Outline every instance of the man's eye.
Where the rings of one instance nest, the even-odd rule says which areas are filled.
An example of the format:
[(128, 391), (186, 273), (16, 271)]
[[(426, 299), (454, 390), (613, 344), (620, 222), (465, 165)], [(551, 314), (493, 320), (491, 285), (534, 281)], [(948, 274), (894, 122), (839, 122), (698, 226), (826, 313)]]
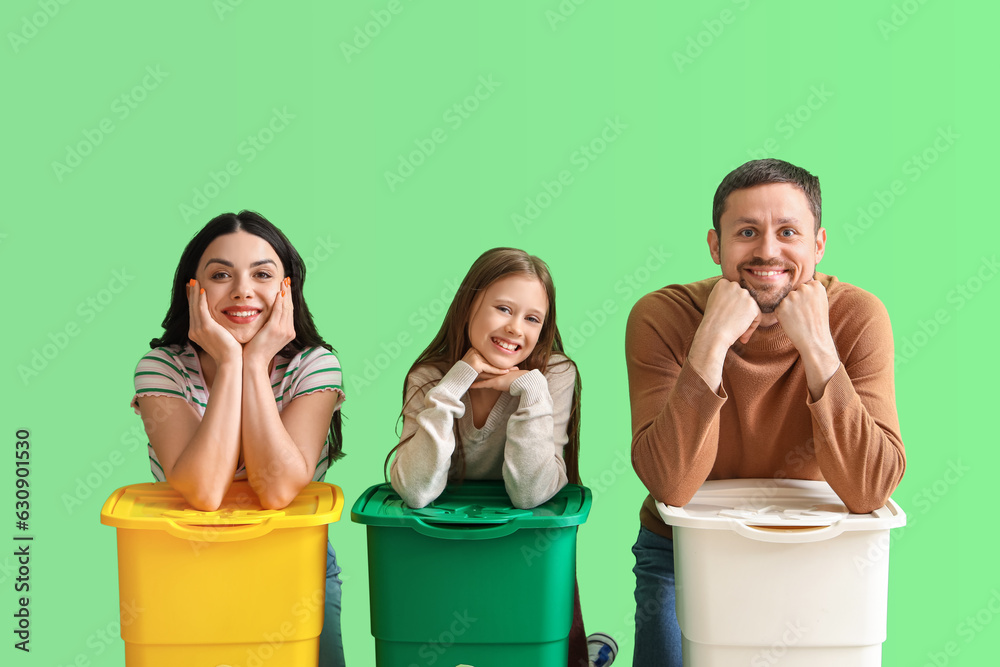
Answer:
[(796, 231), (792, 229), (785, 229), (781, 231), (781, 235), (785, 237), (791, 237), (795, 235)]
[(739, 235), (744, 237), (746, 238), (750, 238), (754, 233), (754, 231), (750, 229), (744, 229), (739, 232)]

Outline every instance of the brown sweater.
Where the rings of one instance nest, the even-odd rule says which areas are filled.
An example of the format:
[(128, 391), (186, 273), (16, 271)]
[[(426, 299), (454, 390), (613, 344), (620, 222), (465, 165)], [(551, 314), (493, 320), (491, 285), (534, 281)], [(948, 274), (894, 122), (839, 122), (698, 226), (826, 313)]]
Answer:
[(641, 298), (632, 309), (627, 325), (626, 347), (632, 420), (632, 465), (650, 493), (639, 514), (643, 526), (667, 538), (672, 531), (658, 516), (653, 498), (675, 506), (686, 505), (705, 480), (740, 478), (785, 478), (827, 481), (852, 513), (868, 513), (883, 505), (900, 481), (906, 464), (894, 398), (892, 331), (886, 309), (872, 293), (817, 272), (816, 276), (828, 289), (831, 332), (842, 363), (817, 402), (810, 399), (802, 359), (779, 325), (756, 330), (746, 346), (737, 341), (727, 352), (719, 395), (685, 362), (692, 340), (703, 316), (705, 305), (718, 277), (686, 285), (670, 285)]

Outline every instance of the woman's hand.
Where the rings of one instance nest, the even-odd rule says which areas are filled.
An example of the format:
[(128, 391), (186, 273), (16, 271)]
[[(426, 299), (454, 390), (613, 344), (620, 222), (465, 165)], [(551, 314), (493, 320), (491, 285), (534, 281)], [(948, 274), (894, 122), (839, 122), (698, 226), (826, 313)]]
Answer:
[(282, 288), (276, 296), (268, 320), (264, 325), (244, 347), (243, 352), (244, 360), (253, 363), (269, 364), (274, 357), (289, 343), (295, 339), (296, 334), (294, 326), (292, 297), (291, 296), (290, 278), (286, 277), (282, 282)]
[(196, 343), (219, 364), (228, 359), (240, 358), (243, 351), (241, 345), (232, 334), (214, 319), (208, 309), (205, 291), (195, 279), (191, 279), (188, 284), (187, 291), (189, 306), (189, 339)]
[(492, 389), (504, 392), (508, 392), (513, 381), (531, 371), (520, 370), (515, 366), (510, 369), (502, 375), (481, 374), (471, 386), (471, 388), (478, 389)]

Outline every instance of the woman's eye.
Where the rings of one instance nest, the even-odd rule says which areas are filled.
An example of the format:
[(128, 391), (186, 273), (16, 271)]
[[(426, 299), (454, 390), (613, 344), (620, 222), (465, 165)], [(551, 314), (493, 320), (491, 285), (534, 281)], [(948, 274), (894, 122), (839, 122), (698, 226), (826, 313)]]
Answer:
[(270, 279), (272, 276), (269, 272), (265, 271), (261, 271), (256, 274), (258, 278), (265, 279)]
[(229, 277), (229, 273), (222, 271), (218, 271), (220, 272), (215, 272), (211, 277), (216, 280), (223, 279)]

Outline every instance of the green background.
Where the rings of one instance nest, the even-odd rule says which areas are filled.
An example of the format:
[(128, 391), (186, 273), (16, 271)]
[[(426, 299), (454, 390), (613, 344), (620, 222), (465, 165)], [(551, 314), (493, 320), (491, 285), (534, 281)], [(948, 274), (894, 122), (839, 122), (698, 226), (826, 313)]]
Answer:
[[(885, 666), (992, 664), (1000, 644), (1000, 586), (992, 529), (997, 439), (993, 423), (997, 296), (993, 169), (997, 140), (993, 30), (1000, 12), (988, 3), (930, 1), (813, 3), (744, 0), (698, 3), (545, 1), (532, 3), (376, 2), (326, 3), (202, 2), (179, 6), (15, 0), (0, 10), (5, 119), (0, 260), (9, 277), (3, 340), (3, 438), (7, 461), (0, 488), (3, 542), (12, 545), (15, 429), (31, 429), (32, 462), (31, 654), (13, 650), (13, 546), (0, 550), (0, 602), (4, 665), (121, 665), (114, 529), (99, 525), (100, 504), (118, 486), (151, 480), (139, 421), (130, 410), (132, 371), (166, 311), (170, 281), (183, 245), (216, 213), (250, 207), (281, 226), (309, 264), (306, 294), (322, 335), (336, 347), (346, 372), (346, 457), (326, 477), (343, 487), (348, 504), (380, 478), (384, 457), (394, 443), (403, 374), (436, 328), (451, 291), (478, 253), (497, 245), (519, 246), (548, 261), (559, 290), (559, 326), (584, 379), (582, 474), (595, 493), (594, 510), (579, 535), (579, 577), (588, 630), (613, 634), (628, 665), (633, 645), (632, 554), (644, 490), (628, 464), (630, 429), (623, 341), (626, 312), (643, 292), (715, 274), (705, 243), (713, 192), (725, 173), (751, 157), (775, 156), (803, 165), (822, 179), (829, 243), (820, 269), (872, 291), (885, 302), (895, 327), (897, 405), (910, 465), (894, 497), (909, 514), (910, 525), (894, 534)], [(343, 629), (349, 664), (371, 665), (365, 531), (345, 515), (330, 531), (345, 576)], [(390, 187), (385, 175), (434, 137), (441, 139), (406, 178)], [(566, 182), (556, 197), (543, 196), (562, 171)], [(526, 225), (527, 197), (541, 206)]]

